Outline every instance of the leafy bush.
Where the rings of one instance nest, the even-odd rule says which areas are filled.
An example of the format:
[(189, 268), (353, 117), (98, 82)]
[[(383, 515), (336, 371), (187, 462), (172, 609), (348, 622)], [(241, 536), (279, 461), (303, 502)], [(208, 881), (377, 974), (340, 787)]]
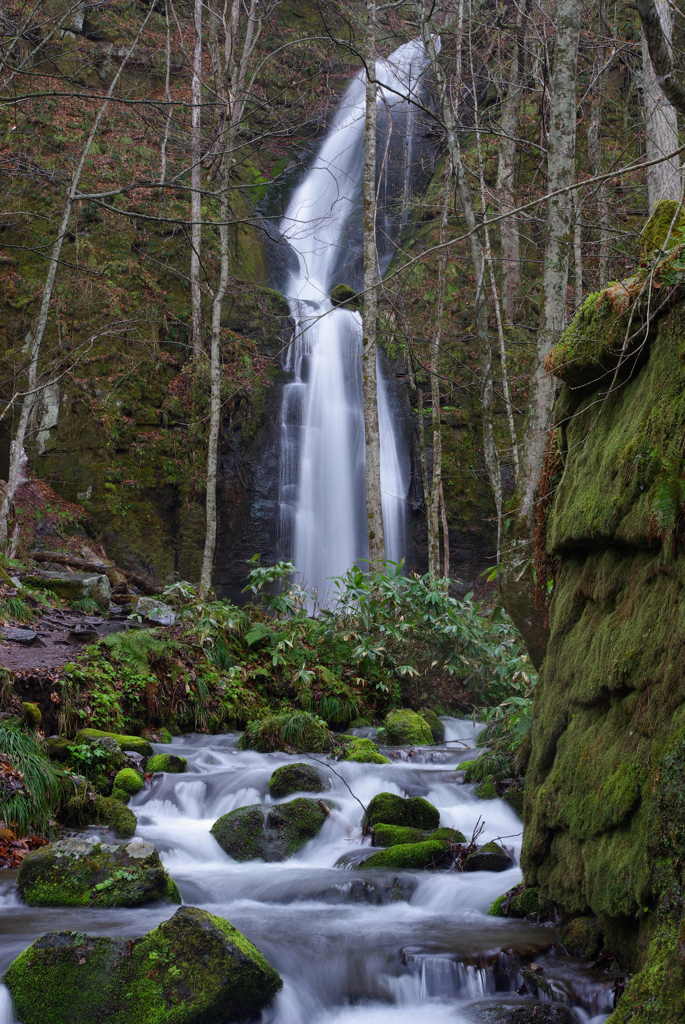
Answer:
[(45, 756), (37, 738), (23, 727), (9, 722), (0, 722), (0, 805), (3, 820), (14, 827), (19, 835), (46, 832), (72, 782), (70, 776), (62, 767), (51, 762)]

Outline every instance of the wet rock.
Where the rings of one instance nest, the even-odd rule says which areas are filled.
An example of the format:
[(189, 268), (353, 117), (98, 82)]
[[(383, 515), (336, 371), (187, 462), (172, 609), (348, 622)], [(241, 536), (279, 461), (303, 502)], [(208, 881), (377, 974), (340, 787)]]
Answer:
[(438, 867), (447, 858), (450, 848), (449, 842), (445, 840), (437, 840), (406, 844), (393, 846), (372, 855), (356, 867), (357, 870), (374, 868), (395, 870), (399, 869), (412, 870), (421, 870)]
[(154, 755), (146, 760), (146, 772), (176, 774), (187, 772), (187, 760), (181, 756), (164, 753)]
[(384, 727), (388, 745), (425, 745), (433, 743), (433, 736), (429, 725), (422, 717), (411, 710), (406, 708), (389, 712), (384, 721)]
[(370, 802), (367, 809), (367, 823), (372, 826), (379, 824), (397, 825), (426, 830), (434, 830), (440, 826), (440, 815), (438, 810), (424, 798), (418, 797), (403, 798), (397, 795), (383, 792), (375, 796)]
[(46, 741), (46, 751), (48, 756), (51, 760), (68, 761), (73, 743), (65, 738), (57, 736), (51, 736)]
[(40, 589), (52, 590), (59, 597), (72, 602), (76, 602), (87, 599), (93, 600), (102, 610), (107, 610), (112, 594), (110, 582), (107, 576), (85, 572), (60, 572), (32, 570), (29, 574), (25, 574), (22, 579), (23, 585)]
[(137, 821), (135, 814), (119, 800), (86, 793), (71, 798), (64, 807), (64, 816), (66, 823), (74, 827), (80, 827), (88, 825), (104, 825), (112, 829), (117, 836), (123, 839), (130, 838), (136, 833)]
[(173, 902), (180, 902), (175, 885), (170, 886), (171, 880), (165, 871), (157, 852), (151, 843), (137, 841), (124, 845), (94, 844), (78, 837), (52, 843), (29, 854), (22, 861), (17, 878), (19, 891), (28, 904), (34, 906), (135, 906), (151, 901), (173, 897)]
[(409, 844), (421, 843), (427, 841), (447, 841), (454, 844), (466, 844), (466, 838), (460, 831), (447, 828), (443, 828), (432, 831), (382, 824), (374, 825), (372, 844), (374, 846), (388, 847)]
[(148, 622), (163, 626), (170, 626), (175, 623), (176, 617), (174, 610), (167, 604), (159, 600), (149, 597), (140, 597), (136, 605), (135, 612), (140, 615)]
[(361, 310), (363, 301), (362, 296), (359, 296), (348, 284), (340, 283), (332, 289), (330, 296), (333, 307), (344, 306), (349, 309), (354, 310)]
[(78, 744), (87, 743), (91, 743), (104, 738), (114, 739), (123, 751), (131, 750), (145, 757), (149, 757), (153, 756), (153, 749), (149, 742), (141, 737), (118, 734), (111, 732), (94, 729), (83, 729), (78, 732), (74, 739), (74, 743)]
[(429, 726), (434, 742), (439, 743), (444, 741), (445, 737), (445, 729), (444, 724), (438, 716), (430, 709), (424, 708), (420, 710), (419, 714)]
[(338, 760), (362, 763), (368, 763), (385, 764), (392, 763), (389, 759), (381, 755), (377, 745), (371, 739), (345, 735), (343, 738), (344, 746), (343, 751)]
[(484, 845), (481, 849), (467, 857), (464, 863), (464, 872), (483, 871), (501, 872), (513, 866), (513, 861), (502, 847), (493, 841)]
[(557, 1004), (527, 1001), (522, 1003), (508, 1004), (500, 1002), (494, 1003), (482, 1003), (469, 1007), (469, 1015), (474, 1024), (576, 1024), (576, 1019), (572, 1012), (567, 1007)]
[(303, 763), (295, 763), (282, 766), (274, 771), (270, 777), (269, 784), (271, 796), (277, 799), (299, 792), (323, 792), (326, 788), (325, 784), (317, 771), (310, 765)]
[(48, 933), (36, 941), (12, 963), (2, 979), (12, 994), (16, 1011), (23, 1024), (47, 1024), (46, 1006), (49, 1010), (49, 1024), (68, 1024), (106, 1019), (115, 1024), (141, 1024), (161, 1020), (183, 1024), (222, 1024), (256, 1017), (282, 986), (281, 978), (255, 947), (227, 921), (194, 907), (181, 907), (170, 920), (134, 941), (123, 938), (93, 937), (74, 932)]
[(118, 772), (113, 783), (112, 798), (127, 803), (129, 799), (144, 787), (144, 779), (142, 775), (134, 769), (129, 767), (125, 767)]
[(31, 630), (12, 627), (5, 627), (0, 630), (1, 635), (4, 640), (25, 645), (30, 645), (37, 639), (37, 635), (35, 631)]
[(597, 917), (578, 917), (563, 926), (559, 931), (559, 938), (565, 949), (570, 955), (592, 961), (597, 955), (601, 946), (601, 939), (598, 921)]
[(531, 916), (538, 920), (547, 920), (551, 917), (554, 906), (552, 902), (541, 897), (539, 887), (528, 887), (519, 884), (495, 900), (488, 911), (488, 916), (498, 916), (518, 918), (525, 918)]
[(212, 826), (211, 833), (225, 852), (236, 860), (243, 861), (259, 859), (269, 862), (278, 862), (290, 857), (318, 833), (326, 818), (325, 812), (312, 800), (297, 798), (289, 803), (268, 808), (257, 805), (240, 808), (221, 817)]

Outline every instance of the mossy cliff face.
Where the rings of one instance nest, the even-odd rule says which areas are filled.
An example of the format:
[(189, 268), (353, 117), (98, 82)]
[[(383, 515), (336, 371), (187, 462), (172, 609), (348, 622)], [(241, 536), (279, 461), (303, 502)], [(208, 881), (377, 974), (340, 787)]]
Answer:
[[(553, 482), (557, 488), (546, 522), (547, 550), (558, 560), (550, 615), (550, 641), (536, 693), (531, 759), (527, 776), (523, 864), (527, 885), (540, 885), (540, 897), (554, 900), (565, 919), (597, 915), (605, 946), (615, 951), (632, 970), (643, 969), (631, 982), (611, 1021), (672, 1024), (683, 1019), (683, 968), (677, 945), (685, 901), (685, 558), (680, 531), (680, 511), (670, 520), (658, 496), (675, 487), (683, 474), (681, 455), (685, 426), (685, 306), (679, 305), (660, 321), (639, 366), (606, 399), (607, 377), (599, 388), (592, 383), (592, 360), (578, 389), (564, 388), (556, 407), (557, 443), (562, 468)], [(588, 349), (576, 323), (562, 341), (566, 360)]]

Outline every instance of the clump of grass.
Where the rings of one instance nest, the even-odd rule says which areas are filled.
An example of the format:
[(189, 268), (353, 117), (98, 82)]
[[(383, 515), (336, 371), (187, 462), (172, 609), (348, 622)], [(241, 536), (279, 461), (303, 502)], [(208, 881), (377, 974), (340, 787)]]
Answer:
[(330, 749), (331, 743), (327, 724), (315, 714), (304, 712), (284, 712), (256, 721), (249, 722), (239, 744), (242, 749), (253, 749), (263, 752), (281, 750), (299, 752), (323, 752)]
[(0, 618), (7, 619), (11, 619), (22, 622), (28, 622), (32, 621), (34, 617), (34, 613), (20, 596), (12, 596), (0, 601)]
[(85, 597), (76, 602), (72, 602), (71, 607), (74, 610), (78, 610), (90, 615), (100, 614), (100, 609), (97, 603), (91, 598)]
[(47, 832), (68, 787), (71, 783), (71, 777), (61, 766), (51, 763), (45, 756), (38, 740), (20, 725), (9, 722), (0, 722), (0, 753), (13, 769), (23, 775), (23, 783), (18, 790), (0, 771), (0, 803), (3, 821), (15, 828), (18, 835)]

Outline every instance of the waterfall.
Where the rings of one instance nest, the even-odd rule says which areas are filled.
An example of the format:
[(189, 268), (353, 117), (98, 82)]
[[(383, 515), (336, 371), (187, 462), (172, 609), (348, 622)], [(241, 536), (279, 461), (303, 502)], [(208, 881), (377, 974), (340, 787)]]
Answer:
[[(344, 574), (357, 560), (369, 557), (366, 531), (364, 427), (361, 388), (361, 315), (354, 311), (332, 307), (330, 289), (343, 279), (358, 287), (361, 248), (359, 234), (366, 82), (362, 73), (351, 82), (315, 159), (289, 203), (280, 229), (298, 256), (298, 271), (291, 274), (286, 290), (296, 332), (284, 364), (292, 379), (284, 388), (281, 418), (280, 520), (282, 550), (291, 555), (305, 586), (316, 588), (322, 603), (330, 591), (330, 578)], [(378, 250), (381, 270), (387, 269), (400, 227), (406, 219), (406, 207), (411, 188), (415, 125), (414, 98), (427, 60), (422, 43), (416, 39), (398, 48), (389, 58), (377, 62), (376, 73), (379, 86), (377, 178), (379, 183)], [(396, 430), (386, 376), (378, 359), (378, 404), (381, 447), (381, 487), (387, 558), (398, 562), (406, 555), (406, 502), (409, 486), (407, 455)]]

